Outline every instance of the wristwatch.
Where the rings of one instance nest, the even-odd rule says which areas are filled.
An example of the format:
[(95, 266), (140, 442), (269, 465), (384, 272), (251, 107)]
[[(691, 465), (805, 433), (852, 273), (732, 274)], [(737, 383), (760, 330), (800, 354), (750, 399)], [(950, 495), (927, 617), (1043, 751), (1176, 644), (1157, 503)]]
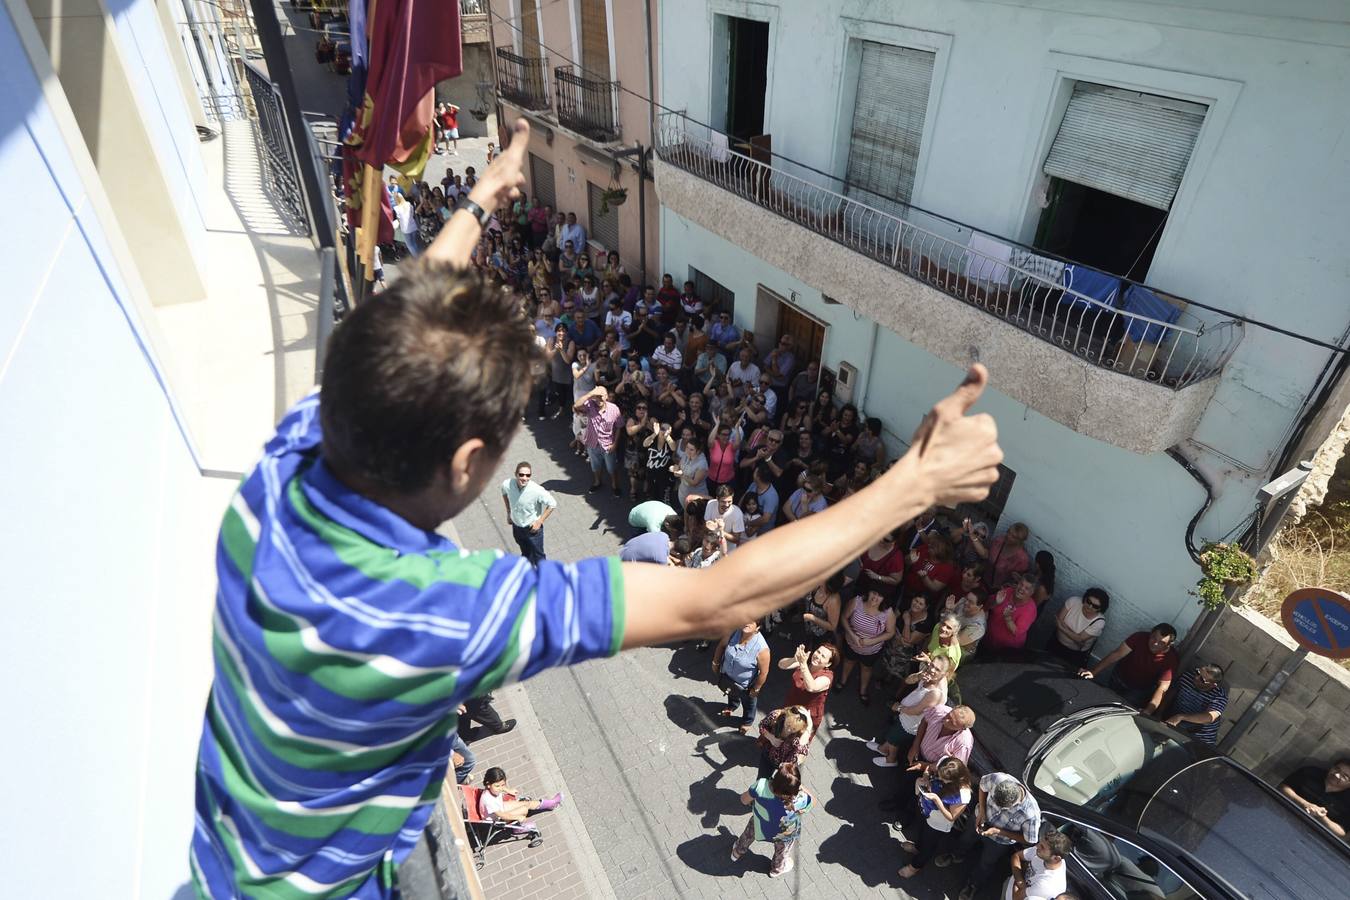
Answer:
[(485, 230), (491, 218), (491, 214), (477, 203), (467, 198), (460, 202), (459, 209), (468, 211), (477, 219), (481, 227)]

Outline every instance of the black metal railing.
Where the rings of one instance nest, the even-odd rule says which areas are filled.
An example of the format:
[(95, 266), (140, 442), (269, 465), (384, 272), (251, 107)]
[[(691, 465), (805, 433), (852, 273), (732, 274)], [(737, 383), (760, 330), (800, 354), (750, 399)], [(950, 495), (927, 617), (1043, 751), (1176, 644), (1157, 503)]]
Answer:
[(459, 4), (461, 16), (485, 16), (487, 13), (487, 4), (486, 0), (459, 0)]
[(546, 111), (550, 109), (547, 72), (547, 57), (529, 58), (511, 52), (503, 48), (496, 48), (496, 68), (499, 92), (502, 99), (528, 110)]
[(299, 173), (299, 158), (291, 139), (279, 91), (270, 78), (250, 62), (245, 61), (243, 66), (256, 114), (254, 118), (258, 139), (264, 177), (276, 200), (280, 202), (298, 223), (309, 229), (310, 223), (306, 207), (306, 200)]
[(619, 82), (590, 78), (578, 73), (572, 66), (560, 66), (555, 69), (555, 77), (558, 120), (559, 124), (588, 138), (602, 142), (618, 141), (620, 137), (618, 110)]

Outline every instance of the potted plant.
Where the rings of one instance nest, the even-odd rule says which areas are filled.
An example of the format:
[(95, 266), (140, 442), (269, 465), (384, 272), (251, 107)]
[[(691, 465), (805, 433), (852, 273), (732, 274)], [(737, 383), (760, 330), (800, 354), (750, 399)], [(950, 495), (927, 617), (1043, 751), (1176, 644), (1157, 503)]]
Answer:
[(1254, 559), (1237, 545), (1223, 542), (1206, 542), (1202, 547), (1200, 558), (1203, 575), (1192, 592), (1208, 610), (1218, 608), (1229, 604), (1228, 592), (1231, 587), (1249, 584), (1258, 576), (1258, 568)]
[(603, 191), (601, 197), (600, 215), (605, 215), (613, 207), (621, 206), (627, 199), (628, 192), (626, 188), (619, 187), (615, 187)]

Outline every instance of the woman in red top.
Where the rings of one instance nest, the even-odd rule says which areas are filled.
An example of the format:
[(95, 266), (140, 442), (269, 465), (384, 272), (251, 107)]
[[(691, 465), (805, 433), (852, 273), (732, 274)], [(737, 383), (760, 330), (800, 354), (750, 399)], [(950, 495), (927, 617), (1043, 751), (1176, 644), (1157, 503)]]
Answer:
[(824, 709), (834, 674), (832, 668), (841, 654), (833, 643), (825, 642), (808, 654), (804, 645), (799, 645), (793, 657), (780, 660), (779, 669), (792, 670), (792, 686), (787, 690), (784, 706), (801, 706), (807, 710), (810, 720), (807, 744), (812, 740), (823, 722)]
[(930, 598), (939, 598), (960, 577), (953, 555), (951, 541), (937, 530), (925, 534), (919, 547), (910, 552), (908, 560), (910, 564), (905, 576), (906, 594), (911, 595), (921, 593)]
[(732, 435), (732, 430), (724, 421), (718, 427), (708, 445), (707, 452), (708, 464), (707, 479), (710, 493), (715, 494), (720, 485), (734, 485), (739, 447)]
[(897, 542), (897, 532), (891, 532), (884, 535), (859, 557), (860, 572), (859, 577), (870, 576), (872, 581), (881, 583), (894, 587), (900, 583), (905, 567), (904, 554)]
[(1000, 590), (993, 598), (992, 606), (988, 613), (986, 632), (981, 645), (981, 650), (1020, 649), (1025, 645), (1029, 631), (1037, 616), (1037, 607), (1035, 601), (1036, 580), (1034, 576), (1023, 573), (1014, 584)]

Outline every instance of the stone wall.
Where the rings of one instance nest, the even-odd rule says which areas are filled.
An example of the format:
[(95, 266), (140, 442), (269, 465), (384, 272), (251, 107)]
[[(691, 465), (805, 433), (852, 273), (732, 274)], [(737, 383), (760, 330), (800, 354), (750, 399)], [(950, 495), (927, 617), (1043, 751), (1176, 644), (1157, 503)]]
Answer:
[[(1274, 783), (1291, 770), (1309, 760), (1324, 763), (1350, 755), (1350, 671), (1330, 660), (1310, 654), (1288, 679), (1279, 695), (1271, 702), (1232, 749), (1230, 756)], [(1229, 609), (1200, 651), (1197, 658), (1225, 665), (1231, 695), (1219, 736), (1221, 742), (1296, 646), (1283, 628), (1259, 614), (1248, 610)]]

